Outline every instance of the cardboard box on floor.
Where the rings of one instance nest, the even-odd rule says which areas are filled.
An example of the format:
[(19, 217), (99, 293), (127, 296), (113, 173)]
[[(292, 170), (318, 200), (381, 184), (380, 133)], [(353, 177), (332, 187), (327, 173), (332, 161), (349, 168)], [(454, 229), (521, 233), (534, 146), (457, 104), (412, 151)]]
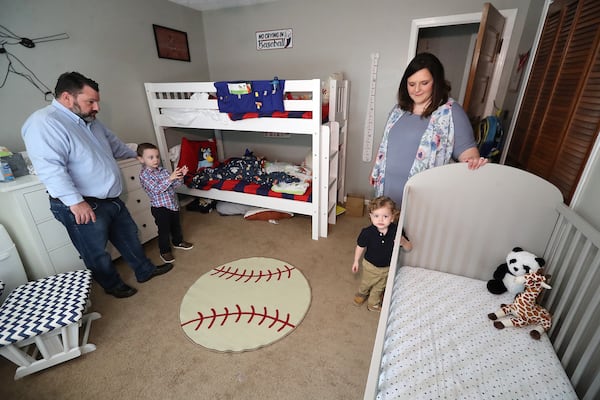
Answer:
[(363, 195), (355, 194), (347, 194), (347, 200), (345, 206), (347, 215), (357, 217), (362, 217), (364, 214), (364, 210), (365, 200)]

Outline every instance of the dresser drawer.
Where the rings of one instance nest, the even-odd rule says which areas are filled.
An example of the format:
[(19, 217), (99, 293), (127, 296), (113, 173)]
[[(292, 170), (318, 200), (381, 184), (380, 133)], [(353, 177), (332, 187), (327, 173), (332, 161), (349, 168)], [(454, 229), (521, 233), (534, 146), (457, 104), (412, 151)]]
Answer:
[(157, 236), (158, 230), (153, 217), (149, 209), (146, 211), (141, 211), (134, 214), (132, 212), (132, 217), (136, 223), (138, 227), (138, 235), (142, 244)]
[(128, 166), (121, 168), (123, 179), (124, 188), (123, 189), (123, 193), (136, 190), (141, 187), (139, 179), (139, 175), (141, 168), (141, 163), (138, 162)]
[(40, 190), (24, 193), (25, 202), (32, 215), (35, 222), (38, 223), (50, 219), (55, 219), (50, 209), (49, 196), (46, 189)]
[(69, 244), (64, 246), (48, 252), (48, 254), (53, 265), (56, 273), (71, 271), (79, 269), (84, 269), (85, 267), (83, 260), (80, 258), (79, 254), (75, 248), (72, 244)]
[(127, 208), (132, 215), (139, 212), (146, 210), (150, 211), (150, 200), (148, 196), (144, 190), (138, 187), (138, 189), (125, 193), (121, 194), (121, 198), (125, 203)]
[(38, 224), (37, 227), (41, 238), (46, 250), (50, 251), (68, 244), (71, 244), (71, 240), (65, 227), (56, 219), (53, 218)]

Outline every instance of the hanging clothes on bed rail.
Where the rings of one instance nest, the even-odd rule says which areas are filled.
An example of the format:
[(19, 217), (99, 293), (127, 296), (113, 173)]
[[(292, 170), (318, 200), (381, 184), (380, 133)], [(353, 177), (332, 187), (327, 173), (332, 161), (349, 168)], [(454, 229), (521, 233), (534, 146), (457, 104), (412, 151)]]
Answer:
[(274, 112), (284, 112), (284, 92), (285, 80), (281, 80), (276, 77), (272, 80), (266, 80), (227, 82), (223, 81), (214, 83), (217, 93), (217, 98), (219, 111), (233, 114), (258, 113), (258, 116), (268, 116)]

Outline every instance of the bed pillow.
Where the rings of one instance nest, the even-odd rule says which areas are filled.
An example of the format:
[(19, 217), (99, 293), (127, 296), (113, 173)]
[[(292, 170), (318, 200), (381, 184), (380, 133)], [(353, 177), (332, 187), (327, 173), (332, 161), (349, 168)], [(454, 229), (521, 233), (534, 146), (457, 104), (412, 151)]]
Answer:
[(213, 160), (213, 167), (218, 165), (217, 154), (217, 149), (216, 142), (212, 139), (200, 141), (194, 141), (183, 137), (181, 143), (181, 147), (179, 161), (176, 167), (180, 167), (187, 165), (189, 169), (189, 174), (193, 174), (197, 172), (200, 150), (204, 148), (209, 148), (212, 154)]

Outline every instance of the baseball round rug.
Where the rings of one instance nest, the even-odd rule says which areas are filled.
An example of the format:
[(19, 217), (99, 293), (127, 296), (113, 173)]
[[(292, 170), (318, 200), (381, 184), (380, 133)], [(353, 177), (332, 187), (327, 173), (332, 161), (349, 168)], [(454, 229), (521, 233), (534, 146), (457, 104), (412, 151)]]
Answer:
[(289, 334), (301, 323), (309, 308), (311, 301), (311, 289), (304, 275), (294, 266), (279, 260), (269, 258), (253, 257), (234, 261), (215, 268), (200, 277), (190, 288), (183, 298), (180, 309), (180, 318), (182, 329), (191, 340), (209, 349), (225, 352), (239, 352), (256, 349), (270, 344)]

